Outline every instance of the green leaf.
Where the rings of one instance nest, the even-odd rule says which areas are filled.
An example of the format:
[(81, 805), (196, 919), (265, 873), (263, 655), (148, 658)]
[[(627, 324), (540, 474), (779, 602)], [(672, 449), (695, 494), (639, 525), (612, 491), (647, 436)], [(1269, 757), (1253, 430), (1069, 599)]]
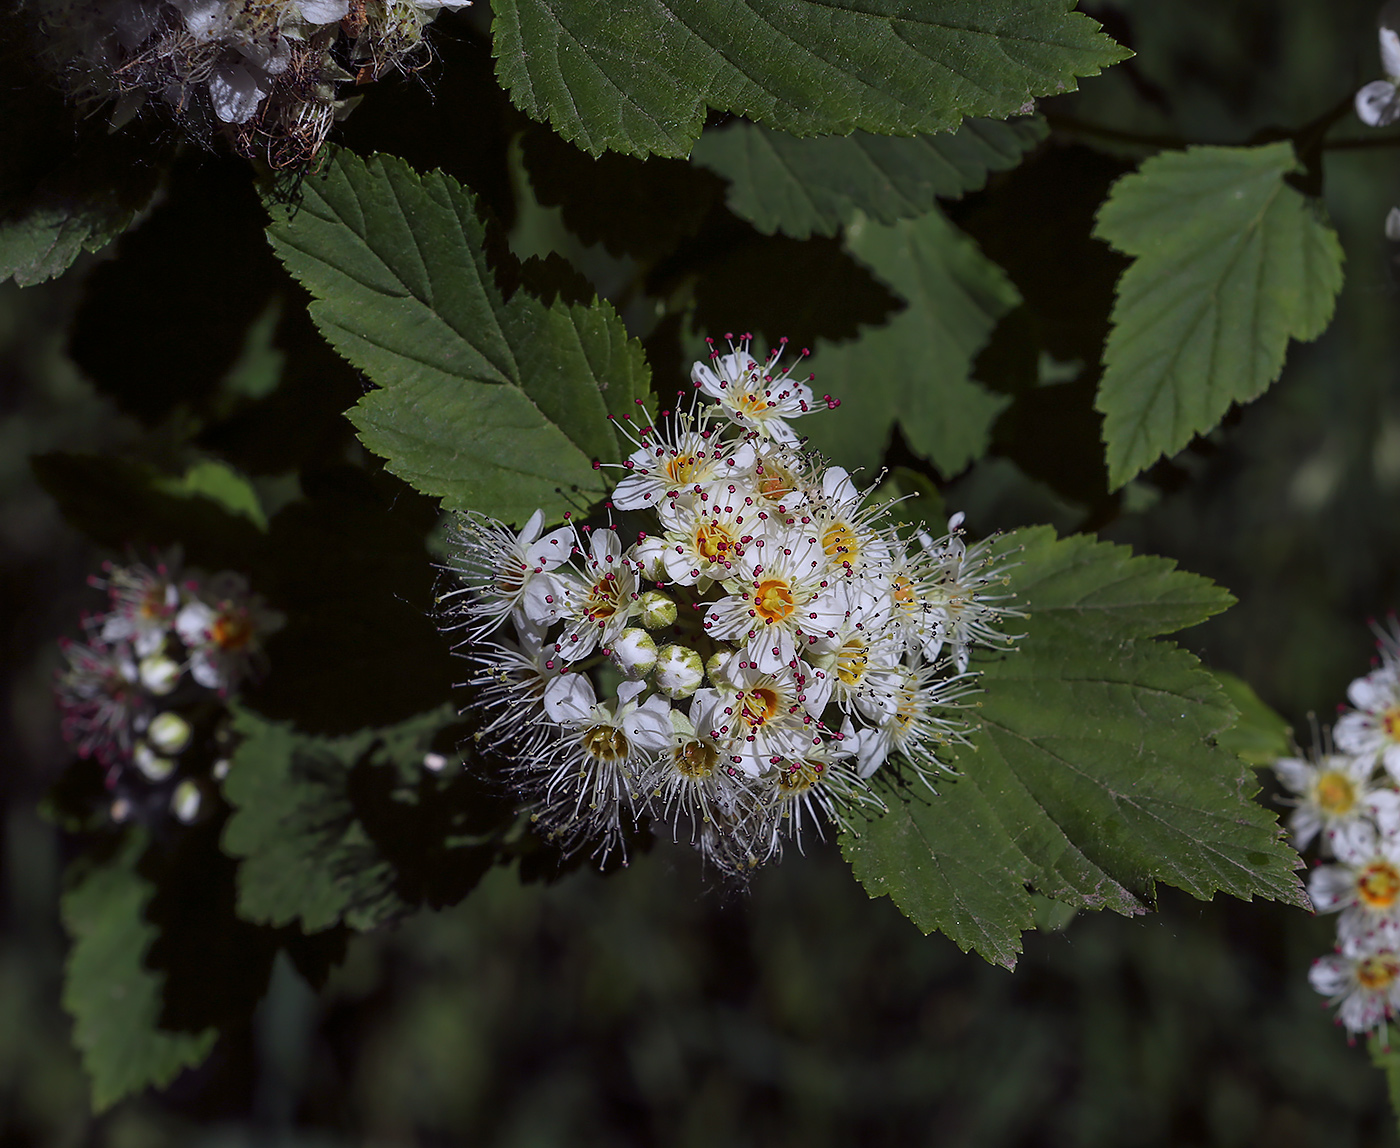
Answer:
[(1135, 259), (1119, 281), (1096, 406), (1103, 415), (1111, 487), (1116, 490), (1159, 457), (1176, 453), (1196, 435), (1214, 427), (1232, 403), (1253, 400), (1280, 376), (1289, 339), (1313, 340), (1328, 326), (1341, 285), (1343, 253), (1334, 231), (1321, 218), (1321, 207), (1287, 184), (1284, 177), (1300, 169), (1290, 142), (1251, 148), (1195, 147), (1154, 157), (1115, 184), (1098, 214), (1095, 235)]
[(331, 344), (382, 388), (367, 394), (349, 414), (366, 446), (386, 459), (390, 470), (449, 508), (474, 509), (520, 524), (539, 506), (555, 519), (583, 498), (601, 498), (608, 488), (592, 462), (619, 460), (619, 441), (606, 416), (631, 414), (634, 400), (650, 387), (645, 357), (609, 303), (546, 306), (521, 289), (505, 300), (485, 257), (486, 231), (471, 193), (439, 172), (421, 176), (402, 162), (382, 155), (365, 160), (340, 150), (319, 179), (307, 181), (298, 209), (275, 208), (268, 235), (287, 268), (314, 296), (310, 314)]
[(337, 739), (299, 733), (289, 724), (268, 722), (245, 710), (236, 709), (233, 729), (243, 739), (232, 757), (223, 793), (235, 810), (224, 828), (222, 848), (241, 861), (237, 877), (239, 914), (252, 922), (280, 926), (298, 922), (305, 933), (318, 932), (342, 922), (357, 930), (366, 930), (405, 915), (413, 906), (399, 893), (397, 868), (371, 836), (351, 796), (351, 775), (357, 766), (387, 766), (409, 777), (419, 776), (434, 734), (455, 720), (455, 707), (446, 706), (384, 730), (368, 729)]
[(30, 465), (41, 486), (55, 499), (66, 521), (95, 542), (119, 550), (136, 547), (160, 548), (179, 545), (190, 563), (213, 568), (245, 569), (258, 554), (265, 538), (248, 514), (234, 507), (206, 486), (162, 474), (151, 467), (106, 456), (52, 453), (32, 457)]
[(267, 530), (267, 518), (256, 492), (248, 481), (225, 464), (212, 460), (204, 460), (190, 466), (182, 478), (160, 478), (153, 483), (154, 489), (176, 496), (201, 496), (219, 504), (231, 513), (245, 517), (261, 530)]
[(155, 888), (134, 870), (145, 846), (144, 834), (131, 832), (116, 858), (91, 870), (61, 898), (63, 922), (73, 941), (66, 969), (63, 1004), (74, 1019), (74, 1039), (93, 1084), (93, 1109), (100, 1111), (147, 1086), (166, 1087), (184, 1068), (198, 1065), (207, 1057), (218, 1035), (214, 1028), (195, 1034), (161, 1031), (156, 1025), (161, 1012), (162, 976), (145, 967), (144, 960), (157, 931), (143, 916)]
[(1160, 880), (1205, 899), (1219, 889), (1245, 899), (1258, 895), (1305, 905), (1294, 852), (1283, 842), (1274, 815), (1250, 799), (1255, 789), (1242, 762), (1211, 739), (1235, 717), (1228, 700), (1192, 655), (1154, 636), (1194, 624), (1227, 607), (1231, 596), (1201, 577), (1177, 571), (1168, 559), (1131, 556), (1128, 549), (1077, 535), (1060, 541), (1047, 526), (1017, 531), (996, 544), (1006, 556), (1020, 551), (1011, 584), (1026, 612), (1019, 648), (983, 665), (979, 731), (972, 751), (959, 754), (956, 779), (940, 785), (937, 796), (885, 787), (890, 813), (842, 839), (844, 852), (870, 895), (889, 895), (922, 931), (942, 930), (963, 948), (1010, 967), (1020, 950), (1020, 933), (1046, 915), (1035, 893), (1069, 907), (1139, 913)]
[(933, 207), (938, 197), (954, 198), (983, 186), (990, 172), (1012, 169), (1046, 134), (1045, 122), (1038, 118), (1010, 121), (967, 119), (955, 133), (907, 138), (872, 135), (864, 132), (804, 139), (742, 121), (701, 136), (692, 153), (692, 162), (712, 169), (729, 181), (728, 207), (767, 235), (779, 231), (801, 239), (815, 233), (833, 235), (859, 211), (883, 224), (919, 216)]
[(1072, 11), (1074, 0), (924, 0), (847, 0), (839, 5), (808, 0), (722, 0), (681, 6), (654, 0), (501, 0), (492, 7), (497, 76), (518, 107), (595, 156), (607, 148), (635, 155), (685, 156), (700, 133), (708, 107), (735, 113), (797, 135), (847, 134), (853, 130), (890, 134), (949, 131), (967, 115), (1010, 117), (1035, 97), (1075, 89), (1077, 76), (1093, 75), (1130, 54), (1100, 32), (1097, 23)]
[(1378, 1033), (1373, 1032), (1368, 1035), (1366, 1044), (1373, 1065), (1385, 1074), (1392, 1113), (1400, 1125), (1400, 1050), (1383, 1041)]
[(981, 254), (975, 243), (935, 209), (919, 218), (883, 227), (858, 217), (846, 230), (848, 249), (909, 305), (882, 327), (865, 331), (857, 341), (839, 345), (819, 344), (813, 358), (820, 391), (841, 400), (839, 417), (813, 416), (799, 426), (817, 448), (848, 468), (877, 468), (896, 421), (913, 451), (929, 459), (944, 476), (951, 476), (986, 451), (992, 423), (1009, 400), (990, 392), (970, 378), (972, 362), (989, 337), (999, 317), (1019, 304), (1019, 294), (1004, 274)]
[(1283, 717), (1263, 702), (1248, 683), (1232, 673), (1216, 670), (1212, 673), (1238, 714), (1236, 722), (1217, 736), (1218, 743), (1253, 766), (1272, 766), (1279, 758), (1290, 755), (1292, 744), (1292, 729)]

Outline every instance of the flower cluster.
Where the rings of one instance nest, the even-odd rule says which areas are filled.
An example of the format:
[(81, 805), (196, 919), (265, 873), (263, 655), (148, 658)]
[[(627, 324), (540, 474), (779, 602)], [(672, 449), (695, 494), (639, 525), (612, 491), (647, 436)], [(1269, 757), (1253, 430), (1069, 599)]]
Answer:
[[(997, 622), (1008, 612), (1007, 567), (985, 543), (966, 544), (956, 517), (942, 537), (896, 530), (847, 472), (804, 452), (791, 420), (839, 404), (779, 367), (783, 349), (756, 360), (747, 337), (693, 367), (694, 401), (651, 425), (619, 424), (635, 445), (609, 503), (611, 519), (593, 528), (568, 524), (548, 532), (538, 510), (520, 533), (479, 514), (463, 514), (456, 529), (455, 588), (441, 598), (445, 625), (463, 635), (458, 651), (471, 661), (479, 743), (501, 755), (540, 827), (570, 851), (591, 843), (605, 857), (645, 816), (667, 824), (726, 872), (743, 872), (780, 853), (783, 841), (829, 819), (847, 825), (854, 806), (882, 807), (867, 782), (882, 767), (900, 768), (928, 783), (945, 765), (940, 755), (969, 736), (963, 700), (974, 689), (969, 657), (977, 645), (1007, 646)], [(646, 526), (628, 538), (616, 518)]]
[(1299, 850), (1316, 841), (1326, 863), (1316, 866), (1309, 880), (1309, 894), (1318, 912), (1339, 913), (1336, 951), (1314, 962), (1309, 978), (1314, 988), (1338, 1006), (1338, 1020), (1352, 1035), (1365, 1034), (1400, 1014), (1400, 789), (1400, 628), (1392, 618), (1389, 630), (1378, 630), (1379, 661), (1374, 671), (1352, 682), (1347, 692), (1352, 708), (1344, 708), (1331, 733), (1332, 745), (1307, 755), (1280, 759), (1274, 767), (1281, 784), (1296, 796), (1289, 827)]
[(193, 570), (180, 571), (179, 559), (173, 555), (152, 564), (108, 564), (92, 584), (107, 591), (108, 610), (83, 618), (84, 640), (60, 643), (67, 662), (55, 681), (63, 736), (81, 756), (93, 758), (102, 766), (113, 820), (125, 820), (137, 807), (168, 806), (180, 820), (192, 820), (200, 811), (200, 787), (185, 762), (201, 731), (212, 727), (224, 710), (223, 701), (260, 665), (262, 637), (280, 626), (280, 616), (265, 608), (241, 575), (225, 571), (208, 577)]
[(222, 123), (241, 154), (265, 157), (274, 168), (304, 168), (318, 151), (334, 120), (356, 103), (344, 93), (392, 71), (413, 71), (429, 59), (423, 31), (442, 8), (464, 8), (471, 0), (49, 0), (41, 9), (50, 39), (79, 98), (99, 103), (115, 98), (114, 125), (130, 120), (148, 97), (160, 97), (180, 115)]
[(1392, 0), (1381, 8), (1378, 20), (1378, 38), (1382, 66), (1387, 78), (1366, 83), (1355, 95), (1355, 106), (1358, 117), (1369, 126), (1386, 126), (1400, 119), (1400, 93), (1396, 90), (1400, 81), (1400, 4)]

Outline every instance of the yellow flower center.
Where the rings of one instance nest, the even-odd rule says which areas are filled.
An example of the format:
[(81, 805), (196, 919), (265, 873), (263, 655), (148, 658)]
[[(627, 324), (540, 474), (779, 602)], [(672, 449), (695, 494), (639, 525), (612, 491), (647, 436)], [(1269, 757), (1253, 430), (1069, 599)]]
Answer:
[(777, 691), (770, 687), (758, 687), (740, 694), (740, 713), (743, 720), (749, 727), (757, 727), (762, 725), (777, 713), (779, 706), (779, 697)]
[(916, 593), (913, 583), (905, 576), (897, 573), (892, 580), (894, 601), (900, 608), (907, 611), (913, 606), (916, 600)]
[(757, 418), (765, 417), (773, 405), (770, 401), (766, 392), (758, 390), (746, 390), (731, 394), (731, 403), (740, 413)]
[(600, 578), (590, 589), (585, 609), (585, 615), (594, 621), (601, 620), (606, 621), (616, 613), (619, 607), (620, 588), (615, 582)]
[(702, 472), (704, 468), (701, 461), (695, 455), (689, 454), (682, 455), (678, 454), (668, 458), (664, 467), (666, 476), (678, 486), (685, 486), (690, 485), (696, 475)]
[(708, 563), (720, 562), (732, 551), (738, 540), (732, 529), (727, 525), (705, 519), (696, 529), (694, 536), (696, 550), (702, 559)]
[(821, 537), (824, 552), (831, 557), (841, 556), (848, 561), (853, 561), (858, 557), (860, 548), (857, 537), (847, 523), (835, 523), (825, 529)]
[(1325, 813), (1332, 816), (1340, 816), (1346, 814), (1355, 805), (1356, 793), (1354, 783), (1341, 771), (1326, 771), (1318, 777), (1315, 784), (1315, 800), (1320, 809)]
[(1357, 881), (1357, 891), (1360, 898), (1370, 909), (1383, 910), (1390, 908), (1400, 896), (1400, 874), (1393, 865), (1387, 862), (1373, 862), (1360, 872)]
[(1400, 974), (1400, 959), (1395, 954), (1385, 953), (1370, 956), (1359, 962), (1356, 971), (1356, 979), (1363, 987), (1373, 990), (1383, 990), (1389, 987)]
[(779, 622), (791, 615), (796, 607), (794, 596), (790, 585), (784, 580), (778, 579), (762, 580), (757, 586), (753, 597), (756, 614), (765, 621), (771, 623)]
[(779, 773), (778, 786), (780, 793), (786, 796), (806, 791), (821, 782), (824, 769), (824, 764), (805, 760), (786, 767)]
[(609, 763), (615, 763), (626, 758), (630, 749), (628, 741), (621, 730), (611, 725), (594, 725), (583, 731), (580, 741), (586, 753), (598, 760)]
[(495, 588), (503, 597), (514, 597), (524, 586), (527, 569), (522, 563), (512, 559), (509, 564), (499, 567), (495, 581)]
[(1400, 704), (1386, 710), (1382, 716), (1382, 727), (1387, 738), (1393, 741), (1400, 741)]
[(797, 488), (797, 477), (789, 470), (770, 462), (765, 462), (757, 484), (760, 495), (769, 501), (780, 502), (788, 496)]
[(673, 760), (676, 770), (686, 778), (697, 781), (712, 776), (718, 761), (718, 752), (713, 746), (697, 740), (687, 742), (673, 753)]
[(212, 640), (222, 650), (237, 652), (245, 648), (253, 637), (253, 626), (245, 611), (229, 613), (221, 613), (215, 620), (211, 629)]
[(837, 654), (836, 671), (839, 681), (846, 686), (856, 686), (863, 677), (868, 667), (869, 654), (864, 642), (856, 636), (846, 641)]

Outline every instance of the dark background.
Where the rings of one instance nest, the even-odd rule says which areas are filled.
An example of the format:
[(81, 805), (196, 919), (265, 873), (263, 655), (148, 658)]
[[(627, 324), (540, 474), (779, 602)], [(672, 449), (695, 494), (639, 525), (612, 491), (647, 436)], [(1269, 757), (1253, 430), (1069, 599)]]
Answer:
[[(1062, 932), (1034, 934), (1014, 975), (918, 933), (887, 901), (868, 901), (830, 845), (763, 870), (744, 894), (719, 888), (687, 851), (662, 841), (619, 874), (525, 884), (497, 869), (460, 905), (351, 942), (346, 960), (318, 995), (284, 962), (250, 1025), (226, 1034), (205, 1066), (95, 1118), (59, 999), (65, 944), (56, 911), (63, 864), (77, 846), (38, 816), (37, 804), (67, 763), (50, 694), (59, 638), (101, 600), (84, 582), (102, 557), (36, 482), (29, 456), (55, 450), (100, 452), (177, 471), (192, 449), (238, 466), (273, 507), (344, 469), (372, 469), (338, 414), (358, 396), (360, 381), (318, 344), (260, 239), (258, 207), (244, 166), (188, 146), (162, 204), (129, 239), (46, 286), (0, 289), (0, 642), (6, 652), (0, 741), (0, 1145), (851, 1145), (1353, 1145), (1396, 1141), (1381, 1079), (1306, 985), (1308, 963), (1331, 946), (1332, 922), (1269, 904), (1199, 903), (1168, 889), (1147, 919), (1079, 915)], [(1243, 145), (1318, 120), (1380, 71), (1370, 2), (1142, 0), (1090, 8), (1138, 57), (1045, 106), (1053, 142), (1024, 166), (949, 210), (1010, 273), (1027, 300), (984, 353), (981, 377), (1008, 390), (1027, 330), (1059, 361), (1088, 363), (1072, 381), (1022, 394), (997, 429), (994, 454), (944, 491), (977, 532), (1048, 519), (1170, 557), (1229, 586), (1241, 604), (1182, 638), (1211, 665), (1242, 675), (1308, 739), (1309, 714), (1327, 719), (1371, 654), (1366, 622), (1400, 601), (1400, 363), (1396, 247), (1383, 238), (1384, 215), (1400, 198), (1400, 151), (1344, 116), (1312, 167), (1348, 257), (1335, 323), (1316, 344), (1293, 347), (1281, 382), (1115, 500), (1106, 494), (1090, 401), (1116, 263), (1087, 233), (1109, 181), (1151, 151), (1144, 137)], [(490, 202), (521, 256), (559, 250), (614, 300), (649, 346), (658, 378), (678, 380), (686, 358), (650, 302), (677, 289), (662, 258), (671, 226), (697, 231), (704, 256), (762, 263), (707, 189), (683, 180), (693, 219), (645, 200), (675, 168), (583, 164), (645, 221), (611, 245), (585, 246), (613, 228), (567, 200), (579, 158), (528, 136), (522, 152), (540, 200), (506, 159), (516, 122), (493, 91), (482, 13), (440, 21), (441, 63), (414, 81), (378, 85), (340, 138), (450, 170)], [(273, 299), (281, 374), (231, 373), (249, 327)], [(345, 688), (374, 694), (395, 676), (393, 632)], [(833, 338), (855, 330), (835, 305), (789, 317)], [(872, 323), (891, 305), (873, 286), (851, 302)], [(385, 496), (400, 517), (423, 513), (414, 495)]]

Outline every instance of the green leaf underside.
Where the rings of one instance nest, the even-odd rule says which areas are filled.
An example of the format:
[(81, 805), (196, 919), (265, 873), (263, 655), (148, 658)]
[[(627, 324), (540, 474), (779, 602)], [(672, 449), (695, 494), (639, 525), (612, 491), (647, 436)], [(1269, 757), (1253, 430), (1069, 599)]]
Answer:
[(1152, 637), (1196, 623), (1229, 606), (1231, 596), (1203, 578), (1176, 570), (1167, 559), (1131, 556), (1127, 548), (1076, 536), (1059, 541), (1047, 526), (1009, 534), (997, 549), (1022, 551), (1011, 585), (1030, 617), (1005, 624), (1024, 633), (1016, 651), (984, 663), (975, 749), (962, 751), (954, 764), (959, 776), (941, 784), (937, 796), (885, 787), (890, 813), (843, 836), (843, 850), (870, 895), (889, 895), (920, 929), (943, 931), (962, 947), (1011, 968), (1036, 914), (1035, 892), (1071, 907), (1140, 912), (1159, 880), (1206, 899), (1219, 889), (1246, 899), (1258, 895), (1305, 905), (1294, 853), (1284, 843), (1273, 815), (1255, 802), (1243, 762), (1211, 741), (1235, 716), (1217, 684), (1190, 653)]
[(953, 130), (966, 115), (1007, 118), (1035, 97), (1075, 89), (1077, 76), (1093, 75), (1130, 54), (1102, 33), (1095, 21), (1071, 11), (1074, 0), (842, 0), (714, 0), (705, 4), (670, 4), (662, 0), (498, 0), (493, 28), (497, 75), (517, 106), (595, 156), (606, 150), (684, 158), (702, 129), (707, 107), (735, 113), (797, 135), (847, 134), (853, 130), (902, 135)]
[(289, 724), (269, 722), (243, 710), (235, 710), (234, 730), (243, 738), (230, 763), (223, 793), (235, 810), (224, 829), (221, 847), (240, 861), (237, 882), (239, 915), (255, 923), (282, 926), (297, 922), (309, 934), (343, 922), (356, 930), (367, 930), (404, 915), (412, 907), (396, 893), (396, 869), (370, 837), (357, 816), (349, 792), (350, 772), (361, 761), (419, 771), (434, 734), (455, 719), (455, 708), (447, 706), (383, 730), (366, 729), (338, 739), (297, 733)]
[(713, 170), (730, 182), (727, 206), (767, 235), (778, 231), (802, 239), (814, 233), (833, 235), (859, 212), (885, 225), (929, 211), (939, 197), (954, 198), (984, 186), (989, 173), (1016, 167), (1026, 152), (1046, 137), (1044, 120), (1035, 118), (1010, 121), (967, 119), (955, 133), (907, 138), (863, 133), (802, 139), (742, 121), (701, 136), (692, 153), (691, 161)]
[(212, 1028), (195, 1035), (157, 1029), (161, 1008), (162, 976), (144, 967), (144, 957), (158, 930), (144, 919), (144, 910), (155, 890), (134, 868), (145, 844), (144, 834), (131, 833), (118, 857), (95, 869), (63, 896), (61, 908), (64, 924), (73, 941), (67, 965), (62, 1005), (74, 1017), (74, 1041), (92, 1080), (94, 1109), (100, 1112), (122, 1098), (150, 1086), (165, 1087), (185, 1068), (200, 1064), (210, 1052), (218, 1035)]
[(1164, 455), (1174, 455), (1196, 435), (1214, 427), (1232, 403), (1253, 400), (1280, 376), (1289, 339), (1312, 340), (1327, 327), (1341, 283), (1343, 254), (1335, 233), (1320, 219), (1318, 207), (1283, 180), (1299, 167), (1290, 143), (1282, 142), (1255, 148), (1196, 147), (1151, 158), (1136, 172), (1117, 181), (1098, 214), (1095, 235), (1135, 260), (1119, 281), (1096, 406), (1103, 415), (1111, 486), (1116, 489)]
[(644, 354), (609, 304), (547, 306), (521, 289), (505, 301), (485, 259), (485, 230), (470, 192), (439, 172), (420, 175), (398, 160), (378, 155), (365, 160), (341, 150), (321, 178), (306, 181), (304, 201), (293, 211), (277, 208), (268, 233), (281, 260), (314, 297), (310, 312), (327, 341), (382, 388), (366, 395), (349, 414), (366, 446), (386, 459), (390, 470), (449, 508), (476, 509), (518, 525), (540, 506), (555, 520), (581, 500), (601, 498), (609, 487), (592, 462), (619, 460), (619, 441), (606, 416), (629, 414), (650, 385)]
[(847, 248), (909, 305), (883, 327), (864, 331), (858, 340), (840, 345), (819, 344), (814, 353), (817, 392), (838, 397), (842, 405), (835, 415), (817, 414), (798, 423), (799, 433), (810, 436), (812, 445), (849, 469), (878, 467), (896, 421), (911, 447), (949, 477), (986, 452), (992, 422), (1009, 401), (969, 378), (973, 359), (988, 339), (998, 319), (1019, 304), (1019, 294), (1001, 270), (983, 256), (973, 241), (954, 226), (936, 208), (917, 219), (883, 226), (858, 218), (846, 229)]

